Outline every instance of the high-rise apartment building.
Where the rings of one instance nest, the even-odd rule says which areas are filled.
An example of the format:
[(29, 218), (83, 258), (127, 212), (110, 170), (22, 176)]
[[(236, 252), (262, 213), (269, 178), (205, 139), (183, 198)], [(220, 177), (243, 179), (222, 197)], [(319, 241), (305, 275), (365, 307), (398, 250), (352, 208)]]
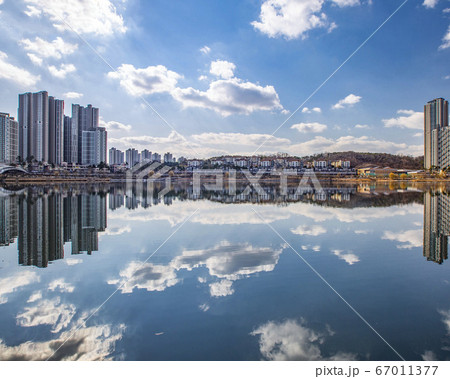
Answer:
[(448, 121), (448, 101), (442, 98), (437, 98), (427, 103), (424, 107), (424, 165), (425, 169), (430, 169), (434, 167), (441, 168), (447, 168), (450, 164), (450, 131)]
[(78, 132), (77, 127), (73, 126), (72, 118), (68, 116), (64, 116), (64, 132), (63, 155), (63, 161), (69, 164), (74, 164), (78, 163)]
[(18, 136), (19, 130), (17, 121), (7, 113), (0, 113), (0, 163), (12, 163), (16, 162), (18, 155)]
[(124, 152), (115, 148), (116, 147), (113, 147), (109, 149), (109, 164), (112, 165), (120, 165), (124, 163)]
[(76, 129), (78, 144), (77, 148), (78, 152), (78, 163), (85, 165), (97, 165), (102, 162), (106, 164), (107, 150), (107, 133), (105, 128), (99, 127), (99, 109), (91, 106), (84, 107), (77, 104), (72, 104), (72, 130)]
[(63, 145), (64, 122), (64, 100), (58, 100), (51, 96), (49, 98), (49, 122), (48, 145), (49, 147), (48, 162), (57, 165), (61, 165), (64, 159), (63, 152)]
[(18, 138), (18, 144), (19, 148), (18, 155), (23, 159), (32, 158), (44, 162), (52, 163), (59, 166), (63, 161), (63, 155), (64, 101), (49, 97), (47, 91), (41, 91), (36, 93), (25, 93), (19, 95), (18, 120), (19, 127)]
[(133, 148), (130, 148), (125, 151), (127, 167), (130, 168), (139, 163), (140, 159), (139, 158), (139, 151)]

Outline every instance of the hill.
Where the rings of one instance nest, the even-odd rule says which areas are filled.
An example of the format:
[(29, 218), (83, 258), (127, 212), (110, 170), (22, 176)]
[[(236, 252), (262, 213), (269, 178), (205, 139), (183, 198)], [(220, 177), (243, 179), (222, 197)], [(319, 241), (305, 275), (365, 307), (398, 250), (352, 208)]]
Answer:
[(357, 168), (365, 166), (377, 166), (408, 169), (423, 169), (423, 156), (416, 157), (383, 153), (368, 153), (348, 151), (347, 152), (325, 153), (316, 154), (311, 156), (302, 157), (302, 159), (307, 161), (320, 160), (328, 160), (332, 161), (339, 160), (349, 160), (352, 166)]

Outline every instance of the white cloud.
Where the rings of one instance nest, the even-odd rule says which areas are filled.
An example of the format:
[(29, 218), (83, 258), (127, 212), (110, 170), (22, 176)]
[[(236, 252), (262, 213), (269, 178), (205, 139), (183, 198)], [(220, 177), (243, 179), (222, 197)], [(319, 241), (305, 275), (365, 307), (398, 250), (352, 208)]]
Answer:
[[(203, 266), (207, 267), (210, 275), (223, 279), (232, 281), (260, 272), (269, 272), (273, 270), (278, 262), (282, 249), (273, 249), (269, 247), (254, 247), (248, 243), (244, 244), (232, 244), (227, 241), (223, 241), (211, 249), (189, 250), (183, 251), (182, 255), (176, 257), (170, 264), (177, 270), (184, 269), (191, 270), (197, 267)], [(222, 283), (220, 287), (226, 286), (226, 283)]]
[(75, 52), (78, 47), (78, 44), (71, 44), (66, 42), (60, 37), (58, 37), (54, 40), (50, 42), (42, 39), (37, 36), (34, 41), (27, 39), (22, 39), (19, 43), (23, 46), (25, 50), (31, 52), (33, 58), (28, 55), (33, 62), (34, 63), (33, 59), (41, 59), (48, 58), (61, 59), (64, 55), (69, 55)]
[(36, 301), (42, 299), (42, 292), (40, 291), (36, 291), (34, 292), (33, 292), (27, 301), (27, 303), (35, 302)]
[(444, 10), (443, 8), (443, 13), (450, 13), (450, 8), (445, 8)]
[(203, 81), (208, 79), (209, 78), (205, 75), (200, 75), (198, 78), (199, 81)]
[(69, 259), (65, 259), (65, 263), (70, 266), (78, 264), (80, 264), (84, 261), (82, 259), (78, 258), (67, 258)]
[(365, 124), (357, 124), (356, 123), (355, 128), (360, 129), (369, 129), (370, 127), (369, 125)]
[(364, 235), (369, 233), (369, 231), (367, 230), (354, 230), (354, 233), (357, 234), (364, 234)]
[(445, 80), (449, 80), (450, 79), (450, 75), (446, 75), (446, 77), (445, 75), (443, 79)]
[(419, 132), (414, 134), (413, 133), (413, 137), (423, 137), (423, 132)]
[(321, 351), (320, 347), (325, 341), (327, 337), (334, 335), (334, 332), (328, 327), (324, 332), (318, 332), (306, 326), (305, 321), (287, 320), (280, 323), (270, 321), (260, 326), (251, 333), (252, 336), (259, 336), (259, 343), (260, 351), (264, 358), (268, 360), (281, 361), (286, 361), (290, 360), (294, 361), (331, 360), (355, 360), (357, 355), (353, 354), (340, 352), (330, 356), (324, 356)]
[(15, 66), (7, 62), (8, 57), (6, 53), (0, 51), (0, 79), (4, 79), (12, 81), (23, 87), (33, 87), (40, 80), (40, 76), (36, 76), (25, 70)]
[(83, 97), (83, 95), (82, 93), (74, 92), (67, 92), (63, 94), (63, 96), (69, 99), (78, 99), (82, 97)]
[(184, 108), (194, 107), (210, 109), (226, 117), (233, 114), (249, 114), (256, 111), (262, 111), (283, 110), (278, 95), (273, 86), (262, 86), (236, 78), (224, 80), (218, 80), (211, 82), (207, 91), (201, 91), (191, 87), (183, 89), (177, 88), (172, 92), (172, 96), (181, 103)]
[(311, 122), (313, 123), (303, 123), (295, 124), (291, 126), (291, 129), (295, 129), (300, 132), (303, 133), (320, 133), (326, 130), (328, 126), (315, 122)]
[(131, 229), (129, 225), (124, 225), (126, 226), (122, 226), (118, 227), (119, 226), (114, 227), (108, 226), (108, 227), (104, 233), (106, 235), (112, 235), (110, 236), (120, 235), (131, 232)]
[(75, 290), (74, 286), (66, 282), (63, 278), (59, 278), (59, 279), (54, 280), (49, 284), (48, 289), (50, 291), (58, 291), (62, 293), (67, 292), (67, 293), (71, 293)]
[(423, 247), (422, 232), (421, 228), (416, 230), (408, 230), (399, 232), (385, 231), (381, 239), (385, 239), (400, 242), (397, 248), (404, 249), (410, 249), (416, 247)]
[(320, 113), (321, 113), (321, 108), (317, 107), (315, 107), (311, 109), (307, 108), (309, 107), (305, 107), (302, 109), (302, 113), (307, 113), (309, 114), (313, 112)]
[(200, 52), (201, 52), (206, 55), (210, 53), (211, 50), (210, 47), (209, 47), (205, 45), (205, 47), (204, 45), (201, 49), (200, 47)]
[(291, 232), (298, 235), (303, 235), (318, 236), (318, 235), (326, 233), (326, 229), (323, 227), (319, 225), (302, 225), (295, 228), (291, 229)]
[[(360, 5), (360, 0), (332, 0), (332, 2), (336, 4), (336, 5), (340, 7), (344, 7)], [(430, 0), (426, 0), (424, 1), (428, 1)]]
[(218, 282), (212, 283), (209, 285), (210, 289), (210, 295), (213, 297), (222, 297), (231, 295), (234, 293), (234, 289), (232, 287), (233, 282), (225, 279)]
[(438, 0), (424, 0), (423, 2), (423, 6), (427, 8), (434, 8), (437, 4), (440, 1)]
[(52, 75), (61, 79), (63, 79), (70, 73), (76, 71), (76, 67), (72, 64), (63, 64), (62, 63), (58, 69), (57, 67), (52, 65), (48, 66), (49, 71)]
[(100, 118), (99, 124), (101, 127), (105, 127), (107, 131), (120, 131), (129, 132), (132, 128), (132, 126), (128, 124), (124, 124), (117, 121), (109, 121), (107, 122)]
[(212, 62), (211, 61), (210, 69), (210, 73), (221, 78), (226, 79), (231, 79), (234, 75), (234, 71), (236, 68), (235, 64), (231, 62), (221, 60), (217, 60)]
[(156, 66), (149, 66), (146, 68), (136, 68), (130, 64), (122, 64), (117, 70), (108, 73), (108, 77), (119, 80), (121, 86), (132, 96), (142, 96), (157, 93), (162, 93), (174, 91), (178, 81), (182, 76), (175, 72), (169, 70), (164, 66), (160, 65)]
[(33, 17), (44, 15), (48, 17), (53, 23), (54, 27), (61, 31), (68, 29), (66, 22), (76, 32), (82, 34), (92, 34), (106, 36), (116, 33), (125, 33), (127, 29), (124, 25), (123, 18), (117, 11), (114, 5), (108, 0), (98, 0), (94, 1), (86, 0), (67, 0), (63, 2), (59, 0), (25, 0), (28, 4), (28, 10), (25, 12), (28, 16)]
[(336, 249), (331, 252), (339, 258), (343, 260), (350, 265), (352, 265), (360, 261), (359, 257), (353, 253), (352, 252), (348, 252), (346, 253), (341, 250)]
[(43, 361), (51, 357), (54, 360), (62, 361), (60, 360), (71, 361), (77, 360), (86, 361), (94, 361), (107, 360), (113, 351), (116, 341), (121, 339), (125, 328), (124, 324), (120, 324), (115, 327), (108, 325), (101, 325), (79, 328), (75, 327), (60, 334), (57, 338), (41, 342), (28, 341), (16, 346), (8, 346), (0, 338), (0, 355), (3, 360)]
[(129, 263), (127, 267), (119, 273), (121, 278), (107, 281), (108, 284), (117, 285), (117, 287), (122, 286), (120, 290), (123, 293), (133, 293), (134, 288), (143, 289), (150, 291), (163, 291), (168, 287), (174, 286), (179, 281), (174, 270), (171, 266), (157, 265), (149, 263), (143, 263), (134, 261)]
[(5, 277), (0, 280), (0, 304), (3, 304), (7, 302), (5, 295), (15, 292), (18, 288), (26, 286), (33, 283), (39, 282), (39, 276), (35, 272), (31, 271), (23, 271), (14, 275)]
[(414, 155), (418, 156), (423, 154), (423, 145), (409, 145), (403, 142), (398, 143), (366, 136), (357, 137), (351, 136), (343, 136), (336, 139), (328, 138), (322, 136), (318, 136), (313, 139), (305, 142), (291, 145), (284, 149), (286, 151), (294, 155), (307, 155), (324, 152), (354, 151), (367, 152), (380, 152), (400, 154)]
[(336, 104), (332, 106), (332, 109), (341, 109), (346, 107), (347, 106), (351, 106), (355, 104), (359, 103), (362, 98), (363, 97), (352, 94), (350, 94), (343, 99), (339, 100)]
[(442, 43), (439, 47), (439, 49), (446, 49), (450, 47), (450, 26), (449, 26), (447, 31), (445, 35), (442, 39)]
[(318, 28), (325, 28), (329, 26), (327, 16), (321, 11), (324, 0), (265, 0), (261, 6), (259, 21), (254, 21), (250, 24), (256, 29), (272, 38), (283, 36), (287, 39), (292, 39), (301, 37), (306, 38), (308, 31)]
[(398, 110), (397, 113), (403, 115), (396, 118), (386, 119), (382, 120), (386, 128), (387, 127), (397, 127), (411, 129), (416, 129), (420, 130), (423, 129), (423, 112), (416, 112), (412, 110)]
[(71, 304), (63, 304), (58, 296), (57, 298), (50, 300), (43, 300), (35, 305), (24, 308), (24, 312), (17, 315), (16, 319), (17, 321), (17, 325), (24, 327), (32, 327), (40, 325), (52, 325), (51, 333), (57, 333), (68, 326), (75, 314), (76, 308)]
[(27, 53), (27, 55), (34, 65), (41, 66), (44, 60), (35, 54), (31, 53)]

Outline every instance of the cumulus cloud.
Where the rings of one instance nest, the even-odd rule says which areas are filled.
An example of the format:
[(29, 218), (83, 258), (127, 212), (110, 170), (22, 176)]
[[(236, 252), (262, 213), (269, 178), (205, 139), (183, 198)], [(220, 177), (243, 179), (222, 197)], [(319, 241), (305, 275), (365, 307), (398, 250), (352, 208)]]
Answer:
[(256, 29), (272, 38), (279, 37), (283, 37), (287, 39), (293, 39), (301, 37), (306, 38), (308, 31), (318, 28), (326, 28), (330, 26), (326, 15), (322, 11), (324, 0), (266, 0), (262, 3), (259, 17), (259, 21), (254, 21), (250, 24)]
[(107, 283), (118, 287), (122, 293), (132, 293), (135, 288), (140, 289), (144, 289), (148, 291), (163, 291), (168, 287), (174, 286), (179, 281), (173, 268), (169, 266), (159, 265), (155, 265), (151, 263), (142, 263), (132, 260), (124, 270), (120, 271), (120, 279), (109, 280)]
[(29, 39), (22, 39), (19, 43), (23, 46), (25, 50), (30, 52), (28, 55), (33, 62), (33, 63), (37, 64), (42, 63), (43, 58), (48, 58), (61, 59), (64, 55), (69, 55), (75, 52), (78, 47), (78, 44), (71, 44), (66, 42), (60, 37), (58, 37), (54, 40), (50, 42), (42, 39), (37, 36), (33, 41)]
[(322, 226), (318, 225), (301, 225), (296, 228), (292, 228), (291, 231), (294, 234), (300, 235), (304, 235), (317, 236), (326, 233), (326, 229)]
[(369, 125), (365, 124), (357, 124), (356, 123), (355, 128), (360, 129), (369, 129), (370, 127)]
[(54, 280), (49, 284), (48, 289), (50, 291), (55, 291), (71, 293), (75, 290), (75, 287), (69, 283), (65, 282), (64, 278), (61, 278)]
[(48, 69), (50, 73), (54, 76), (58, 78), (63, 79), (70, 73), (76, 71), (76, 67), (72, 64), (61, 64), (59, 68), (53, 65), (48, 66)]
[(57, 333), (68, 326), (75, 314), (76, 308), (71, 304), (67, 304), (61, 303), (61, 299), (58, 297), (51, 300), (43, 300), (36, 304), (31, 306), (25, 307), (23, 312), (17, 315), (16, 319), (17, 321), (17, 325), (24, 327), (32, 327), (40, 325), (52, 325), (51, 333)]
[(69, 99), (78, 99), (82, 97), (83, 97), (83, 95), (82, 93), (74, 92), (67, 92), (63, 94), (63, 96)]
[(136, 68), (130, 64), (122, 64), (117, 70), (107, 73), (108, 77), (119, 80), (121, 86), (132, 96), (142, 96), (157, 93), (169, 93), (175, 89), (178, 81), (181, 77), (178, 73), (168, 70), (164, 65), (153, 66), (149, 66), (146, 68)]
[(126, 226), (108, 226), (107, 230), (103, 233), (106, 235), (112, 235), (110, 236), (120, 235), (131, 232), (131, 229), (129, 225), (124, 225)]
[(446, 49), (450, 47), (450, 26), (449, 26), (446, 33), (442, 39), (442, 43), (439, 47), (439, 49)]
[[(210, 275), (223, 279), (234, 280), (259, 272), (269, 272), (273, 270), (278, 262), (282, 249), (274, 249), (267, 247), (255, 247), (250, 244), (232, 244), (227, 241), (223, 241), (211, 249), (191, 250), (187, 250), (183, 251), (182, 255), (178, 256), (172, 261), (171, 265), (178, 270), (183, 269), (191, 270), (196, 267), (205, 266), (208, 270)], [(228, 287), (226, 282), (219, 285)]]
[(319, 113), (321, 113), (321, 108), (317, 107), (315, 107), (311, 109), (307, 108), (309, 107), (305, 107), (302, 109), (302, 113), (307, 113), (309, 114), (314, 112)]
[(220, 297), (232, 295), (234, 293), (234, 289), (232, 287), (233, 282), (225, 279), (218, 282), (212, 283), (209, 285), (210, 289), (210, 295), (213, 297)]
[(1, 279), (0, 280), (0, 304), (3, 304), (7, 302), (7, 298), (5, 295), (15, 292), (18, 288), (26, 286), (33, 283), (39, 282), (39, 276), (35, 272), (31, 271), (23, 271), (11, 276), (7, 276)]
[(331, 252), (339, 258), (343, 260), (350, 265), (352, 265), (360, 261), (359, 257), (353, 253), (351, 252), (345, 252), (342, 250), (341, 250), (336, 249)]
[(440, 1), (438, 0), (424, 0), (423, 2), (423, 6), (427, 8), (434, 8), (437, 4)]
[(354, 360), (357, 358), (355, 354), (340, 352), (325, 357), (321, 351), (321, 346), (328, 337), (332, 336), (334, 332), (328, 328), (324, 332), (319, 332), (307, 327), (304, 320), (287, 320), (280, 323), (274, 321), (270, 321), (260, 326), (251, 333), (252, 336), (259, 336), (259, 347), (262, 355), (266, 360), (283, 361), (293, 360), (300, 361), (325, 360)]
[(418, 112), (411, 110), (398, 110), (396, 114), (403, 115), (401, 116), (382, 120), (386, 128), (387, 127), (397, 127), (411, 129), (423, 129), (423, 112)]
[(423, 154), (423, 145), (409, 145), (403, 142), (399, 143), (366, 136), (357, 137), (351, 136), (343, 136), (336, 139), (318, 136), (311, 140), (289, 146), (283, 150), (295, 155), (309, 155), (322, 152), (356, 151), (365, 152), (381, 152), (399, 154), (415, 155), (418, 156)]
[(40, 76), (33, 75), (33, 74), (8, 62), (8, 57), (6, 53), (0, 51), (0, 79), (5, 79), (14, 82), (22, 87), (33, 87), (40, 80)]
[(291, 126), (291, 129), (295, 129), (300, 132), (303, 133), (320, 133), (326, 130), (327, 126), (323, 124), (315, 122), (311, 122), (313, 123), (303, 123), (295, 124)]
[(107, 36), (116, 33), (125, 33), (127, 29), (124, 24), (123, 18), (118, 12), (110, 0), (96, 0), (95, 2), (88, 0), (67, 0), (63, 2), (56, 0), (24, 0), (28, 4), (26, 14), (31, 17), (35, 17), (43, 15), (47, 17), (53, 22), (53, 26), (59, 30), (62, 31), (67, 29), (66, 23), (76, 32), (82, 34), (91, 34), (103, 36)]
[(52, 360), (61, 361), (73, 361), (77, 360), (86, 361), (108, 360), (114, 349), (116, 341), (121, 340), (125, 327), (122, 323), (114, 327), (110, 325), (100, 325), (89, 327), (73, 328), (62, 333), (56, 338), (46, 341), (35, 342), (29, 341), (16, 346), (8, 346), (4, 341), (0, 339), (0, 356), (2, 360), (19, 361), (43, 361), (51, 357)]
[(109, 121), (107, 122), (100, 118), (99, 124), (101, 127), (105, 127), (108, 131), (120, 131), (129, 132), (132, 128), (132, 126), (128, 124), (124, 124), (117, 121)]
[(36, 301), (42, 299), (42, 292), (40, 291), (36, 291), (34, 292), (33, 292), (27, 301), (27, 303), (35, 302)]
[(221, 60), (217, 60), (212, 62), (211, 61), (210, 69), (210, 73), (221, 78), (226, 79), (231, 79), (234, 75), (234, 71), (236, 68), (235, 64), (231, 62)]
[(262, 86), (250, 82), (246, 82), (238, 78), (225, 79), (217, 80), (210, 83), (209, 88), (205, 91), (198, 90), (191, 87), (183, 89), (177, 87), (172, 93), (173, 98), (180, 102), (184, 108), (202, 108), (212, 110), (226, 117), (235, 114), (249, 114), (258, 111), (266, 111), (283, 110), (278, 95), (273, 86)]
[[(333, 3), (340, 7), (346, 7), (360, 5), (360, 0), (332, 0)], [(426, 1), (428, 0), (424, 0)]]
[(363, 97), (352, 94), (350, 94), (343, 99), (339, 100), (336, 104), (332, 106), (332, 109), (341, 109), (349, 106), (353, 106), (355, 104), (359, 103), (362, 98)]
[(399, 232), (385, 231), (382, 237), (382, 239), (390, 240), (400, 242), (397, 248), (404, 249), (410, 249), (416, 247), (423, 247), (422, 232), (421, 228), (416, 230), (408, 230)]

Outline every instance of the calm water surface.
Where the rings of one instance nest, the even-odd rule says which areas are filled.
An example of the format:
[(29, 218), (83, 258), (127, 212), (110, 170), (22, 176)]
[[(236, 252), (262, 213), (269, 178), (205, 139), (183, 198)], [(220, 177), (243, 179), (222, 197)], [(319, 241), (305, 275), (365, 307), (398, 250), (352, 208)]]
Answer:
[[(0, 190), (0, 360), (84, 359), (141, 360), (395, 360), (450, 359), (450, 264), (447, 260), (447, 236), (450, 232), (450, 198), (443, 188), (373, 187), (358, 185), (280, 196), (269, 187), (263, 195), (250, 190), (233, 197), (224, 192), (193, 194), (188, 185), (176, 185), (163, 197), (117, 184), (105, 186), (83, 186)], [(331, 285), (391, 346), (385, 342), (332, 290)]]

